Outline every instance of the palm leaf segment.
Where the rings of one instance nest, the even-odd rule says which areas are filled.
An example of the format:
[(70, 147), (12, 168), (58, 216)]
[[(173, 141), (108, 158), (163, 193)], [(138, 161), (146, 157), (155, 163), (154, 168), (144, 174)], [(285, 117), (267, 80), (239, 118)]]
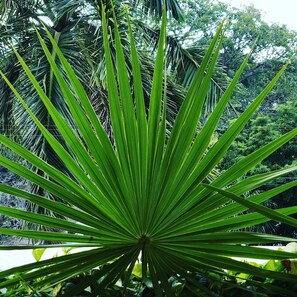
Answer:
[[(69, 219), (59, 219), (4, 207), (0, 208), (2, 214), (66, 231), (62, 233), (25, 230), (0, 229), (1, 233), (43, 240), (61, 241), (76, 246), (93, 247), (90, 250), (14, 268), (0, 273), (0, 278), (18, 275), (1, 283), (0, 289), (24, 280), (39, 279), (38, 286), (50, 285), (104, 264), (111, 263), (71, 290), (67, 296), (73, 296), (101, 278), (100, 284), (93, 293), (94, 297), (105, 286), (116, 281), (125, 270), (130, 274), (135, 263), (141, 255), (143, 278), (149, 273), (157, 296), (172, 294), (167, 278), (173, 274), (185, 275), (189, 271), (208, 271), (225, 275), (227, 270), (243, 272), (261, 277), (297, 281), (295, 276), (261, 269), (235, 260), (230, 257), (248, 257), (264, 259), (278, 259), (297, 258), (295, 254), (256, 248), (248, 245), (288, 241), (293, 239), (255, 233), (238, 232), (237, 230), (274, 219), (297, 227), (297, 221), (287, 216), (296, 212), (297, 207), (275, 210), (268, 209), (260, 205), (264, 201), (296, 185), (296, 181), (246, 199), (241, 198), (241, 194), (254, 189), (275, 178), (296, 169), (291, 168), (254, 176), (234, 183), (254, 166), (297, 134), (297, 128), (246, 157), (218, 177), (209, 186), (202, 183), (221, 159), (228, 148), (276, 82), (285, 67), (279, 73), (215, 145), (208, 149), (213, 133), (248, 59), (246, 59), (207, 122), (198, 135), (196, 129), (218, 55), (222, 39), (220, 27), (209, 48), (176, 118), (168, 139), (166, 137), (166, 82), (163, 75), (166, 19), (163, 19), (150, 101), (149, 111), (145, 108), (139, 61), (131, 32), (130, 38), (134, 91), (130, 93), (130, 82), (115, 20), (116, 66), (112, 62), (104, 12), (102, 22), (107, 72), (108, 91), (113, 137), (112, 143), (94, 111), (82, 86), (52, 37), (48, 34), (73, 89), (69, 89), (57, 65), (42, 39), (40, 41), (75, 123), (75, 130), (57, 111), (20, 56), (16, 54), (68, 147), (63, 146), (41, 123), (6, 77), (1, 74), (40, 130), (57, 155), (66, 165), (73, 178), (70, 178), (29, 151), (1, 135), (0, 142), (51, 177), (47, 179), (4, 157), (0, 156), (0, 164), (29, 180), (67, 203), (49, 200), (37, 195), (5, 185), (0, 185), (0, 191), (21, 197)], [(256, 212), (242, 214), (248, 208)]]

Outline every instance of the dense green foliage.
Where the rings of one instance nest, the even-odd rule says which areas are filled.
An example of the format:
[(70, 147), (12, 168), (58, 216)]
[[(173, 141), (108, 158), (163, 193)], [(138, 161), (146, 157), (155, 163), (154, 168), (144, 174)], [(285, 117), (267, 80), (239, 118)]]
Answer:
[[(121, 0), (106, 4), (106, 11), (97, 1), (26, 1), (28, 8), (11, 1), (1, 3), (8, 29), (0, 47), (3, 54), (0, 64), (3, 70), (1, 83), (2, 131), (8, 135), (7, 124), (17, 127), (22, 146), (1, 134), (0, 141), (7, 151), (18, 156), (21, 163), (1, 154), (0, 164), (31, 182), (36, 191), (30, 192), (1, 184), (0, 191), (25, 199), (47, 215), (0, 206), (0, 214), (40, 226), (38, 231), (1, 228), (0, 233), (77, 247), (81, 246), (93, 249), (0, 272), (0, 288), (8, 288), (8, 294), (54, 294), (53, 289), (70, 297), (79, 294), (94, 296), (106, 295), (177, 296), (245, 295), (255, 291), (266, 296), (276, 292), (283, 296), (295, 296), (296, 275), (281, 261), (296, 257), (296, 251), (287, 252), (261, 249), (251, 246), (257, 244), (269, 244), (292, 241), (297, 222), (293, 217), (297, 210), (292, 198), (297, 185), (296, 174), (296, 98), (293, 91), (296, 86), (294, 56), (285, 75), (283, 64), (294, 51), (296, 34), (280, 26), (267, 26), (253, 7), (240, 11), (229, 11), (227, 6), (216, 2), (210, 7), (208, 1), (186, 1), (181, 8), (190, 12), (184, 20), (192, 35), (199, 36), (198, 41), (190, 41), (179, 23), (169, 18), (170, 28), (167, 36), (165, 15), (160, 29), (151, 21), (159, 19), (162, 8), (161, 2), (140, 2), (129, 10), (130, 18), (124, 12), (127, 6)], [(259, 232), (241, 232), (272, 220), (277, 232), (288, 237), (275, 236)], [(177, 1), (166, 1), (169, 15), (181, 20), (181, 12)], [(235, 257), (270, 259), (269, 264), (262, 266), (239, 261)], [(230, 20), (224, 30), (217, 23), (226, 15)], [(228, 120), (231, 103), (237, 119)], [(247, 54), (260, 32), (260, 36), (253, 53)], [(34, 248), (38, 246), (22, 247), (1, 247), (1, 249)], [(274, 203), (274, 210), (264, 206), (267, 201)], [(218, 176), (213, 174), (219, 167), (221, 171)], [(17, 50), (7, 46), (11, 41)], [(231, 84), (226, 86), (226, 74)], [(34, 51), (22, 50), (26, 46)], [(181, 86), (188, 89), (187, 95)], [(279, 85), (272, 89), (279, 79)], [(223, 67), (225, 74), (219, 73)]]
[[(251, 5), (240, 9), (232, 9), (226, 4), (216, 1), (189, 1), (183, 2), (183, 9), (189, 11), (185, 20), (187, 25), (187, 40), (191, 40), (193, 48), (206, 44), (214, 33), (215, 29), (223, 18), (229, 19), (226, 30), (226, 36), (223, 42), (220, 63), (231, 79), (253, 44), (254, 48), (246, 68), (240, 80), (241, 84), (231, 101), (232, 106), (235, 113), (230, 112), (226, 114), (218, 130), (218, 135), (222, 134), (237, 115), (242, 113), (252, 100), (265, 86), (273, 77), (283, 63), (290, 59), (291, 63), (256, 115), (232, 145), (226, 156), (220, 165), (220, 169), (225, 170), (243, 157), (297, 125), (296, 113), (297, 91), (297, 61), (296, 57), (297, 43), (297, 33), (288, 29), (285, 25), (277, 24), (270, 25), (263, 21), (261, 13)], [(289, 144), (276, 152), (252, 170), (251, 174), (264, 172), (291, 165), (296, 158), (297, 152), (296, 140), (292, 140)], [(296, 204), (294, 198), (297, 194), (297, 187), (278, 196), (269, 203), (275, 207), (284, 207)], [(296, 236), (296, 230), (276, 223), (258, 227), (265, 227), (266, 232)], [(263, 186), (261, 190), (266, 190), (274, 186), (296, 179), (296, 174), (292, 174), (286, 178), (280, 179), (267, 186)], [(173, 31), (182, 38), (183, 26), (177, 24)]]
[[(59, 85), (42, 50), (35, 32), (37, 27), (54, 57), (56, 55), (46, 34), (44, 26), (49, 30), (83, 85), (98, 116), (107, 130), (111, 130), (110, 125), (110, 113), (108, 107), (106, 72), (101, 25), (101, 1), (93, 0), (74, 1), (64, 0), (53, 0), (23, 1), (0, 1), (0, 51), (1, 55), (0, 68), (19, 91), (29, 105), (43, 124), (54, 133), (56, 138), (63, 144), (62, 138), (45, 106), (31, 87), (30, 82), (18, 61), (12, 49), (11, 44), (19, 52), (30, 67), (40, 84), (44, 86), (46, 94), (54, 105), (73, 127), (74, 125)], [(146, 108), (148, 107), (151, 89), (154, 66), (154, 59), (160, 30), (159, 26), (160, 16), (164, 6), (164, 1), (131, 1), (111, 0), (106, 2), (106, 20), (110, 29), (108, 33), (112, 39), (113, 33), (112, 6), (117, 18), (127, 66), (131, 73), (131, 61), (129, 51), (127, 13), (129, 14), (139, 53)], [(14, 139), (52, 165), (70, 174), (26, 112), (13, 93), (7, 86), (3, 79), (0, 79), (0, 132)], [(192, 57), (176, 38), (168, 37), (167, 58), (167, 98), (168, 106), (167, 119), (171, 122), (185, 95), (185, 91), (175, 77), (175, 73), (180, 71), (177, 66), (188, 62), (200, 64), (202, 56)], [(181, 9), (177, 0), (168, 0), (165, 5), (170, 18), (176, 22), (183, 20)], [(31, 192), (53, 199), (57, 199), (42, 188), (31, 184)], [(222, 92), (214, 80), (210, 88), (209, 97), (217, 98), (217, 94)], [(38, 213), (44, 213), (44, 209), (28, 202), (27, 207)], [(33, 167), (40, 176), (46, 174)], [(115, 61), (115, 48), (110, 51)]]
[[(110, 131), (110, 121), (107, 98), (107, 91), (106, 72), (101, 25), (101, 1), (86, 0), (82, 1), (56, 0), (20, 1), (0, 1), (0, 37), (0, 68), (19, 91), (38, 118), (55, 136), (62, 143), (64, 143), (50, 115), (42, 102), (32, 88), (29, 80), (12, 50), (11, 45), (19, 52), (30, 67), (36, 78), (44, 87), (46, 94), (54, 105), (73, 127), (74, 125), (62, 92), (41, 47), (35, 32), (37, 27), (54, 57), (56, 54), (45, 32), (45, 27), (49, 30), (83, 85), (98, 116), (106, 129)], [(107, 2), (107, 9), (106, 20), (110, 26), (109, 34), (112, 39), (113, 31), (112, 9), (113, 5), (120, 28), (121, 40), (124, 46), (126, 62), (131, 72), (131, 62), (129, 53), (126, 11), (129, 12), (136, 41), (139, 46), (141, 69), (146, 107), (148, 105), (152, 81), (155, 48), (158, 38), (158, 30), (156, 30), (164, 5), (163, 1), (138, 1), (133, 4), (115, 0)], [(0, 79), (0, 132), (14, 139), (52, 165), (65, 171), (66, 175), (70, 173), (53, 150), (12, 92), (3, 79)], [(168, 119), (172, 118), (184, 95), (184, 91), (168, 77)], [(182, 19), (178, 2), (174, 0), (168, 0), (167, 5), (168, 14), (173, 18)], [(41, 187), (32, 184), (31, 192), (54, 199), (56, 198)], [(27, 207), (39, 213), (43, 213), (44, 209), (28, 202)], [(33, 168), (41, 177), (46, 173)], [(172, 59), (172, 55), (168, 52), (168, 60)], [(112, 54), (115, 60), (115, 51), (113, 47)], [(63, 67), (58, 63), (58, 68)], [(66, 81), (66, 75), (62, 72)]]
[[(207, 44), (214, 34), (219, 23), (225, 18), (228, 20), (225, 37), (222, 46), (222, 51), (220, 57), (220, 64), (231, 79), (253, 45), (254, 47), (251, 57), (240, 81), (242, 86), (232, 100), (232, 105), (238, 113), (241, 113), (251, 101), (263, 88), (272, 78), (284, 62), (291, 58), (291, 63), (286, 72), (282, 77), (279, 84), (275, 88), (263, 106), (261, 110), (270, 110), (274, 103), (283, 104), (287, 102), (296, 100), (295, 94), (297, 89), (296, 76), (296, 64), (297, 34), (284, 25), (278, 24), (269, 24), (264, 21), (260, 11), (251, 6), (245, 6), (241, 9), (235, 9), (219, 1), (211, 1), (203, 0), (195, 1), (189, 0), (182, 3), (183, 10), (188, 12), (183, 24), (172, 22), (171, 27), (172, 35), (182, 43), (187, 45), (189, 51), (193, 56), (197, 57), (203, 52), (202, 47)], [(192, 66), (180, 72), (185, 81), (189, 83), (193, 73), (194, 64)]]
[[(261, 146), (270, 141), (282, 135), (287, 132), (297, 124), (297, 101), (291, 102), (290, 101), (285, 104), (277, 105), (274, 110), (272, 110), (268, 113), (259, 113), (251, 122), (234, 144), (232, 149), (229, 152), (230, 156), (226, 157), (225, 161), (222, 165), (222, 169), (226, 169), (234, 164), (238, 160), (254, 151)], [(296, 159), (297, 145), (295, 140), (293, 140), (270, 156), (262, 162), (262, 166), (258, 166), (251, 172), (254, 173), (265, 172), (278, 169), (287, 165), (292, 165), (292, 163), (296, 163)]]
[[(294, 171), (296, 166), (249, 177), (242, 180), (243, 176), (259, 163), (297, 135), (297, 129), (293, 129), (253, 152), (229, 168), (220, 176), (209, 178), (214, 169), (285, 70), (285, 65), (226, 132), (213, 144), (213, 135), (248, 60), (247, 56), (203, 127), (198, 130), (200, 118), (223, 41), (222, 25), (215, 35), (196, 74), (172, 126), (167, 126), (167, 104), (165, 60), (166, 18), (164, 14), (160, 33), (149, 106), (146, 111), (140, 64), (131, 30), (129, 30), (132, 73), (128, 71), (118, 25), (114, 18), (114, 39), (110, 42), (104, 10), (101, 14), (107, 76), (108, 98), (112, 129), (112, 138), (98, 118), (82, 85), (48, 30), (46, 34), (51, 42), (55, 56), (38, 33), (40, 42), (63, 95), (71, 116), (72, 124), (59, 112), (22, 57), (16, 52), (17, 58), (56, 126), (63, 140), (62, 144), (38, 118), (36, 113), (2, 72), (3, 78), (61, 161), (70, 173), (70, 177), (7, 137), (0, 135), (1, 143), (51, 178), (46, 178), (7, 158), (0, 156), (0, 164), (11, 170), (52, 194), (60, 200), (48, 200), (41, 196), (5, 185), (0, 185), (0, 190), (35, 203), (62, 216), (60, 219), (0, 206), (1, 214), (64, 231), (62, 233), (0, 228), (2, 234), (21, 236), (35, 239), (62, 242), (67, 246), (87, 247), (91, 249), (73, 254), (42, 261), (0, 272), (1, 283), (0, 289), (35, 280), (35, 289), (48, 287), (99, 267), (103, 267), (67, 290), (64, 296), (74, 296), (94, 284), (95, 288), (90, 296), (97, 296), (107, 287), (112, 288), (124, 274), (128, 283), (138, 258), (142, 263), (141, 275), (143, 280), (150, 277), (156, 296), (174, 296), (170, 278), (175, 275), (186, 278), (190, 272), (208, 276), (213, 273), (221, 276), (220, 283), (232, 278), (234, 273), (240, 273), (243, 280), (253, 274), (252, 284), (268, 292), (277, 290), (289, 296), (294, 296), (290, 290), (271, 284), (271, 279), (296, 283), (296, 275), (274, 271), (266, 267), (257, 267), (231, 257), (280, 260), (296, 257), (296, 253), (257, 248), (249, 245), (291, 241), (291, 238), (268, 235), (264, 233), (240, 232), (241, 229), (274, 219), (297, 228), (297, 221), (289, 216), (297, 211), (297, 206), (275, 210), (260, 205), (274, 196), (297, 185), (297, 180), (245, 199), (245, 194), (279, 177)], [(114, 66), (111, 52), (114, 47), (116, 59)], [(132, 89), (129, 80), (132, 74), (133, 79)], [(18, 247), (1, 247), (1, 249), (14, 249)], [(22, 248), (38, 248), (37, 245)], [(64, 74), (71, 86), (66, 83)], [(249, 209), (255, 212), (244, 213)], [(57, 55), (59, 62), (54, 61)]]
[[(259, 113), (250, 123), (236, 140), (233, 144), (221, 163), (220, 167), (223, 171), (227, 169), (239, 160), (273, 139), (282, 135), (296, 125), (297, 121), (297, 100), (289, 101), (285, 104), (276, 105), (275, 108), (269, 111)], [(253, 169), (248, 175), (267, 172), (285, 167), (291, 166), (296, 164), (297, 143), (295, 138), (267, 158), (260, 164)], [(271, 207), (288, 207), (296, 204), (295, 198), (297, 192), (297, 188), (295, 187), (277, 196), (270, 201)], [(258, 228), (264, 228), (265, 232), (270, 233), (288, 236), (292, 236), (297, 237), (296, 228), (291, 228), (278, 222), (274, 222)], [(282, 184), (297, 179), (296, 173), (292, 173), (287, 176), (276, 180), (262, 187), (257, 191), (265, 191)]]
[[(282, 288), (285, 295), (288, 290), (293, 294), (297, 292), (297, 284), (283, 281), (281, 282), (270, 279), (263, 279), (263, 282), (267, 281), (272, 285), (278, 287), (278, 294), (269, 293), (262, 287), (255, 286), (252, 281), (258, 279), (253, 275), (244, 275), (247, 280), (242, 279), (243, 274), (237, 273), (233, 273), (227, 278), (214, 273), (207, 273), (206, 270), (203, 274), (195, 273), (189, 273), (183, 277), (176, 275), (170, 277), (168, 281), (174, 296), (185, 297), (193, 297), (197, 296), (204, 297), (213, 297), (217, 296), (224, 297), (237, 297), (235, 296), (248, 297), (256, 296), (269, 297), (274, 296), (280, 297)], [(127, 272), (123, 273), (119, 280), (111, 287), (100, 290), (100, 296), (104, 296), (119, 297), (123, 296), (132, 297), (151, 297), (155, 296), (153, 286), (153, 282), (148, 274), (147, 279), (142, 279), (141, 271), (142, 267), (141, 263), (136, 263), (130, 276), (129, 281), (125, 283), (125, 277), (127, 277)], [(99, 267), (91, 271), (82, 273), (78, 276), (69, 279), (52, 287), (42, 288), (37, 291), (35, 289), (35, 281), (23, 282), (16, 285), (5, 290), (0, 290), (0, 296), (5, 297), (11, 296), (16, 297), (32, 296), (37, 297), (62, 297), (65, 292), (78, 283), (83, 281), (90, 277), (104, 267)], [(282, 261), (276, 260), (264, 261), (261, 264), (244, 260), (248, 263), (257, 267), (268, 268), (273, 271), (277, 271), (285, 273), (297, 274), (297, 262), (291, 261)], [(90, 296), (100, 283), (99, 280), (90, 287), (81, 292), (79, 296)], [(285, 249), (292, 245), (291, 242)], [(70, 253), (66, 249), (65, 254)]]

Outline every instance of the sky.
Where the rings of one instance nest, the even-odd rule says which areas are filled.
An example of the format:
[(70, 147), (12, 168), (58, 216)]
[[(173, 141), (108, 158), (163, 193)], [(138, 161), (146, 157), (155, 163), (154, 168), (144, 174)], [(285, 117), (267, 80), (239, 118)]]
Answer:
[(234, 7), (240, 8), (240, 6), (245, 5), (253, 4), (256, 8), (262, 11), (263, 17), (264, 20), (269, 23), (274, 22), (272, 23), (286, 24), (289, 29), (297, 31), (297, 0), (219, 0), (219, 1), (227, 3)]

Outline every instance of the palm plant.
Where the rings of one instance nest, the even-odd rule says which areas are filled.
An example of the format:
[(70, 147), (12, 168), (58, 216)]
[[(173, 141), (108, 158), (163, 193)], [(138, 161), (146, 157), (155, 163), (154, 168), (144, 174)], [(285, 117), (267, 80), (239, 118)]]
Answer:
[[(238, 231), (243, 228), (271, 220), (275, 220), (297, 227), (297, 221), (289, 216), (297, 211), (297, 206), (275, 210), (268, 209), (260, 204), (275, 195), (297, 185), (297, 180), (246, 199), (240, 196), (273, 179), (297, 169), (294, 167), (254, 176), (240, 181), (240, 177), (296, 135), (297, 129), (290, 131), (241, 160), (210, 183), (206, 182), (207, 177), (222, 158), (233, 141), (272, 88), (283, 71), (285, 66), (247, 109), (214, 145), (209, 147), (212, 136), (246, 63), (246, 59), (206, 123), (197, 135), (197, 127), (222, 41), (221, 26), (207, 51), (167, 138), (166, 116), (167, 112), (165, 58), (166, 20), (163, 16), (149, 107), (146, 112), (139, 61), (130, 26), (130, 38), (133, 84), (133, 90), (130, 89), (130, 76), (127, 70), (116, 19), (114, 19), (116, 62), (115, 68), (113, 64), (105, 15), (103, 10), (102, 23), (107, 74), (108, 96), (112, 129), (112, 141), (96, 114), (82, 85), (49, 32), (48, 36), (71, 85), (70, 90), (58, 65), (39, 34), (40, 42), (64, 97), (71, 115), (72, 125), (57, 110), (20, 55), (16, 52), (17, 57), (63, 138), (64, 145), (40, 122), (34, 112), (2, 72), (2, 76), (57, 155), (71, 174), (72, 178), (38, 157), (28, 150), (4, 136), (0, 136), (0, 142), (51, 178), (47, 179), (0, 155), (0, 164), (39, 186), (66, 203), (45, 199), (41, 196), (1, 184), (0, 191), (20, 197), (52, 211), (66, 219), (50, 217), (5, 207), (0, 207), (1, 214), (64, 231), (63, 233), (26, 230), (1, 229), (0, 233), (42, 240), (64, 242), (63, 246), (91, 248), (89, 250), (38, 262), (0, 272), (0, 278), (13, 277), (1, 282), (0, 288), (11, 286), (21, 281), (37, 280), (36, 287), (52, 286), (66, 279), (97, 267), (103, 267), (64, 294), (64, 296), (75, 296), (85, 288), (95, 285), (90, 296), (99, 296), (104, 287), (114, 283), (125, 273), (127, 282), (135, 264), (141, 257), (143, 278), (150, 274), (156, 296), (173, 296), (168, 280), (169, 276), (176, 274), (183, 276), (190, 272), (211, 272), (228, 277), (228, 271), (244, 272), (264, 279), (276, 279), (296, 282), (297, 276), (267, 270), (236, 260), (231, 257), (246, 257), (258, 259), (280, 259), (297, 258), (296, 254), (253, 247), (249, 245), (290, 241), (294, 239), (264, 234)], [(269, 291), (277, 289), (270, 283), (251, 280), (252, 285), (265, 287)], [(18, 247), (14, 246), (0, 249), (39, 248), (39, 246)], [(293, 296), (290, 291), (279, 289), (288, 296)], [(248, 208), (256, 212), (243, 214)]]
[[(1, 16), (0, 25), (0, 50), (2, 55), (0, 63), (1, 70), (7, 75), (12, 83), (19, 88), (21, 95), (25, 98), (27, 104), (32, 108), (41, 123), (50, 129), (59, 141), (63, 144), (62, 138), (44, 105), (32, 88), (29, 80), (11, 49), (11, 44), (15, 47), (29, 65), (39, 83), (43, 85), (46, 93), (56, 108), (67, 120), (72, 125), (70, 113), (64, 101), (63, 95), (44, 54), (35, 33), (34, 26), (38, 28), (49, 48), (52, 48), (43, 28), (44, 22), (48, 28), (85, 88), (98, 115), (104, 122), (105, 127), (109, 127), (109, 115), (106, 91), (106, 78), (102, 33), (97, 27), (101, 20), (101, 1), (86, 0), (82, 1), (53, 1), (2, 1), (0, 5)], [(24, 146), (44, 160), (71, 176), (70, 173), (53, 150), (27, 113), (3, 80), (0, 80), (0, 131), (12, 138), (17, 139)], [(123, 28), (121, 32), (122, 43), (127, 43), (125, 14), (123, 8), (125, 4), (120, 1), (108, 1), (107, 20), (108, 24), (112, 27), (112, 12), (111, 8), (114, 3), (117, 18)], [(148, 95), (151, 84), (152, 63), (147, 59), (142, 64), (143, 73), (148, 73), (143, 76)], [(41, 187), (31, 184), (30, 192), (56, 199), (52, 194), (47, 192)], [(155, 3), (147, 8), (146, 3), (141, 7), (157, 17), (160, 6)], [(27, 202), (27, 208), (39, 213), (54, 214), (34, 204)], [(179, 11), (178, 4), (173, 1), (168, 10), (177, 18), (181, 15), (172, 12)], [(175, 107), (181, 101), (182, 91), (180, 90), (175, 103), (170, 104)], [(45, 173), (33, 167), (37, 173), (46, 177)], [(54, 49), (50, 49), (54, 58), (56, 54)], [(170, 88), (177, 94), (177, 89)], [(169, 115), (173, 116), (173, 108)], [(127, 49), (124, 55), (128, 56)], [(112, 34), (112, 28), (109, 34)]]
[[(14, 85), (18, 87), (22, 96), (26, 99), (27, 104), (35, 109), (38, 119), (51, 130), (59, 139), (59, 134), (46, 108), (37, 95), (32, 90), (27, 77), (11, 49), (11, 43), (15, 47), (30, 66), (39, 83), (44, 85), (47, 95), (52, 101), (56, 108), (71, 122), (71, 116), (63, 98), (62, 93), (39, 44), (34, 27), (38, 28), (50, 49), (51, 45), (44, 31), (44, 22), (54, 37), (64, 55), (69, 61), (83, 85), (98, 115), (102, 120), (107, 129), (110, 125), (106, 86), (106, 76), (102, 34), (98, 26), (101, 21), (101, 1), (94, 0), (70, 1), (66, 0), (60, 1), (53, 0), (49, 1), (40, 0), (38, 1), (2, 1), (0, 5), (1, 16), (0, 25), (0, 49), (2, 56), (0, 63), (0, 67)], [(17, 135), (19, 142), (46, 161), (69, 174), (63, 164), (34, 124), (14, 95), (2, 79), (0, 82), (0, 131), (15, 139)], [(145, 91), (146, 105), (148, 105), (153, 71), (153, 55), (146, 50), (154, 51), (154, 47), (159, 33), (149, 29), (151, 24), (146, 23), (137, 21), (147, 14), (157, 20), (164, 6), (163, 1), (143, 1), (134, 6), (129, 2), (134, 32), (140, 32), (142, 46), (145, 50), (141, 56), (141, 64), (143, 84)], [(112, 6), (114, 10), (121, 28), (120, 32), (127, 65), (131, 68), (129, 53), (125, 8), (127, 4), (118, 0), (111, 0), (106, 3), (106, 20), (111, 29), (108, 34), (113, 35)], [(168, 120), (172, 119), (184, 96), (184, 89), (168, 78)], [(177, 62), (181, 64), (186, 57), (188, 62), (192, 60), (174, 42), (168, 51), (169, 63)], [(181, 19), (182, 15), (178, 3), (174, 0), (168, 0), (167, 9), (170, 15), (177, 19)], [(43, 189), (35, 185), (31, 187), (31, 192), (54, 198), (50, 193), (46, 193)], [(39, 213), (43, 213), (44, 209), (32, 204), (27, 205)], [(216, 93), (222, 90), (213, 84)], [(191, 72), (196, 71), (196, 66), (191, 68)], [(112, 49), (113, 60), (115, 51), (116, 50)], [(53, 58), (56, 54), (52, 49)], [(176, 64), (170, 68), (177, 68)], [(44, 174), (36, 169), (39, 174)]]

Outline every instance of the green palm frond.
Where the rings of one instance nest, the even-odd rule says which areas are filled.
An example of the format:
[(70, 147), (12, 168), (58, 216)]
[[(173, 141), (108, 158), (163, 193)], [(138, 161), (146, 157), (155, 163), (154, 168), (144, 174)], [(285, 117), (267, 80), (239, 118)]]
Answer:
[[(180, 85), (180, 90), (187, 90), (191, 84), (192, 81), (201, 64), (204, 55), (207, 49), (205, 45), (190, 47), (184, 44), (184, 37), (172, 34), (167, 36), (166, 45), (166, 53), (168, 73), (170, 73), (170, 77), (167, 79), (174, 81), (176, 86)], [(218, 63), (213, 74), (204, 106), (204, 115), (207, 117), (211, 112), (226, 89), (230, 81), (225, 72), (224, 68)], [(148, 26), (145, 22), (136, 19), (134, 22), (136, 28), (140, 28), (145, 33), (144, 36), (145, 44), (143, 45), (145, 49), (151, 48), (153, 52), (158, 42), (160, 32), (159, 28)], [(234, 109), (229, 102), (230, 111)], [(178, 100), (175, 108), (179, 108)]]
[(164, 1), (158, 0), (145, 0), (140, 2), (144, 3), (143, 4), (143, 8), (146, 13), (148, 13), (152, 14), (155, 18), (160, 19), (162, 15), (163, 10), (165, 10), (175, 18), (175, 19), (180, 21), (183, 20), (183, 13), (180, 6), (179, 2), (175, 0), (168, 0)]
[[(37, 26), (41, 27), (40, 32), (50, 48), (49, 40), (46, 36), (45, 31), (39, 18), (42, 14), (40, 12), (27, 25), (25, 35), (17, 38), (12, 32), (3, 31), (7, 33), (7, 40), (2, 40), (8, 63), (3, 58), (1, 61), (5, 67), (3, 69), (15, 86), (19, 88), (23, 97), (26, 98), (26, 103), (31, 106), (32, 110), (42, 124), (46, 126), (63, 145), (63, 140), (60, 135), (46, 108), (38, 96), (34, 91), (31, 84), (13, 52), (9, 49), (12, 43), (30, 65), (33, 73), (38, 81), (43, 87), (47, 95), (59, 111), (66, 118), (70, 125), (73, 125), (72, 118), (64, 101), (63, 95), (41, 47), (33, 26)], [(6, 83), (2, 80), (0, 83), (3, 86), (0, 99), (1, 105), (4, 109), (1, 109), (1, 129), (8, 135), (18, 135), (18, 139), (23, 146), (29, 149), (42, 159), (62, 170), (70, 174), (63, 163), (48, 143), (42, 134), (24, 110), (23, 106), (18, 102)], [(73, 31), (73, 19), (75, 16), (75, 9), (71, 6), (70, 8), (64, 3), (59, 2), (60, 6), (50, 7), (50, 4), (44, 9), (49, 10), (54, 14), (55, 26), (51, 31), (60, 48), (73, 66), (81, 81), (89, 81), (90, 75), (82, 65), (86, 64), (84, 58), (80, 53), (80, 45), (79, 40)], [(17, 19), (10, 18), (9, 20), (12, 27), (18, 32), (18, 26), (22, 26), (25, 21), (30, 19), (31, 15), (24, 13), (23, 18)], [(31, 190), (35, 193), (57, 199), (43, 189), (43, 188), (32, 184)], [(44, 209), (32, 204), (27, 203), (28, 210), (34, 210), (39, 213), (54, 214)], [(38, 174), (43, 175), (42, 171), (32, 167)], [(50, 53), (55, 56), (53, 48)]]
[[(149, 276), (152, 281), (156, 296), (174, 296), (168, 281), (171, 275), (187, 276), (189, 272), (208, 272), (231, 278), (230, 271), (251, 274), (264, 281), (253, 280), (253, 285), (271, 289), (270, 279), (296, 282), (297, 276), (256, 267), (232, 258), (237, 257), (260, 259), (280, 259), (297, 258), (296, 254), (253, 247), (252, 244), (263, 244), (290, 241), (294, 239), (264, 234), (238, 231), (243, 228), (271, 220), (276, 220), (297, 227), (297, 220), (288, 216), (297, 212), (297, 206), (275, 210), (268, 209), (260, 204), (275, 195), (297, 185), (295, 181), (246, 199), (241, 195), (297, 168), (295, 167), (255, 176), (239, 181), (241, 177), (251, 170), (254, 166), (297, 135), (296, 128), (249, 155), (207, 184), (207, 178), (285, 70), (285, 66), (217, 142), (210, 147), (212, 136), (247, 62), (247, 57), (204, 126), (196, 133), (220, 50), (222, 36), (220, 27), (204, 57), (177, 115), (168, 135), (165, 63), (166, 18), (164, 13), (148, 108), (145, 104), (140, 63), (130, 28), (131, 65), (132, 73), (128, 71), (116, 19), (114, 19), (114, 39), (110, 41), (105, 15), (103, 10), (102, 25), (107, 75), (107, 86), (112, 138), (109, 137), (92, 106), (86, 91), (52, 36), (47, 32), (53, 48), (59, 60), (55, 59), (44, 40), (39, 35), (41, 44), (71, 116), (72, 124), (56, 107), (46, 91), (17, 52), (17, 57), (57, 129), (63, 143), (51, 132), (1, 71), (2, 76), (54, 152), (64, 164), (72, 177), (59, 170), (20, 145), (0, 134), (0, 142), (45, 174), (46, 178), (13, 161), (0, 155), (0, 164), (47, 191), (65, 203), (46, 199), (42, 196), (1, 184), (0, 191), (20, 197), (61, 215), (61, 219), (4, 207), (0, 207), (0, 213), (46, 227), (62, 230), (64, 233), (24, 230), (0, 229), (0, 234), (13, 235), (35, 239), (61, 242), (68, 246), (88, 247), (92, 249), (23, 266), (0, 272), (0, 278), (8, 278), (0, 283), (0, 288), (11, 286), (21, 281), (37, 280), (36, 287), (51, 286), (66, 279), (98, 267), (102, 268), (68, 291), (64, 296), (74, 296), (93, 284), (92, 296), (99, 296), (104, 287), (114, 284), (124, 272), (129, 277), (138, 258), (142, 260), (142, 278)], [(253, 209), (253, 213), (243, 214), (246, 209)], [(115, 66), (112, 53), (114, 48), (116, 59)], [(133, 79), (132, 91), (130, 80), (132, 75)]]
[[(0, 124), (0, 132), (13, 137), (13, 128), (14, 124), (13, 117), (13, 94), (11, 90), (2, 79), (0, 82), (0, 108), (1, 112), (0, 119), (1, 117)], [(17, 66), (18, 61), (13, 53), (9, 52), (2, 55), (1, 64), (1, 68), (12, 83), (17, 79), (19, 70)]]

